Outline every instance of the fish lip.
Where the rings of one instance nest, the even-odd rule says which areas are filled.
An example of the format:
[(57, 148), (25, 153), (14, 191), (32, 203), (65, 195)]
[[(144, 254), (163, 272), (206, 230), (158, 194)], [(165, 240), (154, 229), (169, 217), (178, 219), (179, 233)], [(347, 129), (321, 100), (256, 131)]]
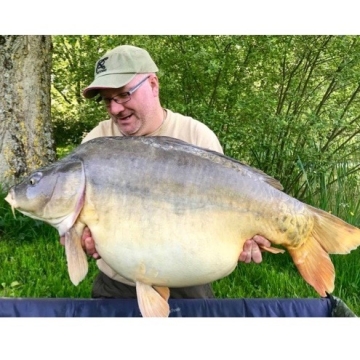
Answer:
[(11, 207), (12, 213), (15, 218), (15, 209), (18, 207), (15, 199), (14, 192), (13, 188), (11, 188), (9, 192), (5, 198), (5, 201), (7, 201)]
[(16, 203), (14, 195), (14, 191), (12, 187), (5, 198), (5, 202), (6, 201), (12, 206), (16, 207)]

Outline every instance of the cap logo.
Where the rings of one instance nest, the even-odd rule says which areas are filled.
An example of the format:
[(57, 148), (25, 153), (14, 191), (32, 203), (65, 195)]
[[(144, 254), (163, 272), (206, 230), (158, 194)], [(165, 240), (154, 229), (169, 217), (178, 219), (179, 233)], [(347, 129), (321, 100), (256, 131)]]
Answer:
[(107, 70), (104, 63), (105, 63), (105, 62), (108, 58), (107, 56), (106, 58), (100, 59), (97, 64), (96, 69), (96, 74), (98, 74)]

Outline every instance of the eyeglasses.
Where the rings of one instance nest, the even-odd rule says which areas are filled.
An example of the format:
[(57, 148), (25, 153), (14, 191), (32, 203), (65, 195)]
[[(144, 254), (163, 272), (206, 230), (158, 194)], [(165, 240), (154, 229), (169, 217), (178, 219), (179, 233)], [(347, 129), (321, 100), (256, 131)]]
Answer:
[(120, 93), (113, 97), (105, 97), (99, 96), (96, 100), (97, 102), (104, 101), (105, 105), (108, 106), (110, 105), (112, 100), (116, 102), (118, 104), (123, 104), (131, 100), (131, 96), (136, 90), (140, 88), (143, 83), (151, 76), (149, 75), (146, 77), (128, 91), (126, 92)]

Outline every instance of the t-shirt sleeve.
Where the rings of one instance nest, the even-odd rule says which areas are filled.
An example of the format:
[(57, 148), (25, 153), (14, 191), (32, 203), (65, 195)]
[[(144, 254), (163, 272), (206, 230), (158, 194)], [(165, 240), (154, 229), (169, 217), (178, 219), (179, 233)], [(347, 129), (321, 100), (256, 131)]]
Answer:
[(197, 128), (196, 145), (203, 148), (211, 150), (216, 151), (223, 154), (223, 150), (221, 145), (217, 137), (213, 131), (204, 124), (202, 123), (198, 123)]
[(101, 130), (99, 126), (97, 126), (94, 128), (83, 138), (82, 143), (84, 143), (95, 138), (103, 136)]
[(101, 122), (94, 128), (83, 138), (82, 143), (86, 142), (95, 138), (107, 136), (114, 136), (118, 135), (119, 137), (119, 134), (115, 133), (112, 124), (111, 120), (106, 120)]

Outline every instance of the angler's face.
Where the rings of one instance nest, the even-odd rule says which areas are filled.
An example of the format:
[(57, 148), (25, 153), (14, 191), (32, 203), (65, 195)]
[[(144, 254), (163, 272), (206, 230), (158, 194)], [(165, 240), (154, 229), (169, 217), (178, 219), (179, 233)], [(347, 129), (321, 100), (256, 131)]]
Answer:
[[(99, 91), (108, 112), (113, 120), (117, 125), (122, 134), (127, 135), (135, 135), (137, 136), (146, 135), (151, 132), (151, 117), (158, 101), (158, 81), (156, 75), (138, 74), (133, 80), (123, 87), (116, 89), (107, 89)], [(125, 93), (130, 92), (130, 95)]]

